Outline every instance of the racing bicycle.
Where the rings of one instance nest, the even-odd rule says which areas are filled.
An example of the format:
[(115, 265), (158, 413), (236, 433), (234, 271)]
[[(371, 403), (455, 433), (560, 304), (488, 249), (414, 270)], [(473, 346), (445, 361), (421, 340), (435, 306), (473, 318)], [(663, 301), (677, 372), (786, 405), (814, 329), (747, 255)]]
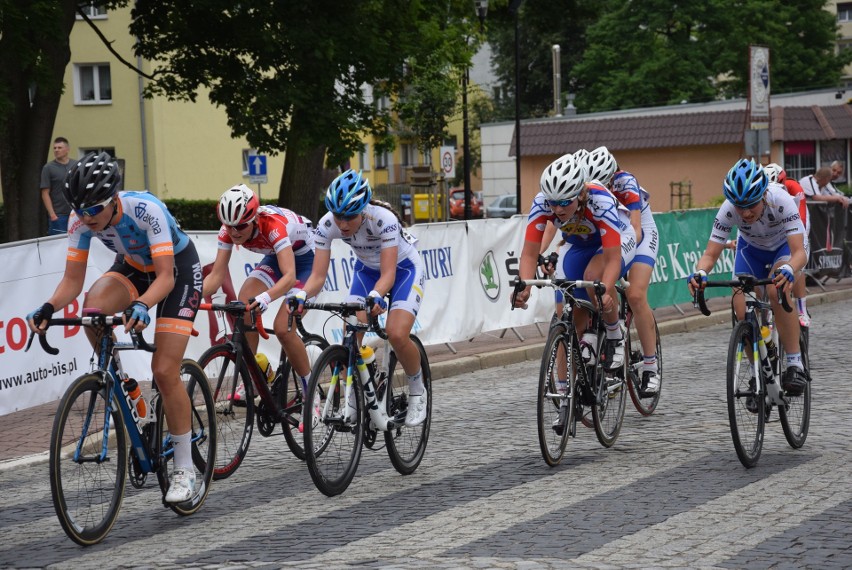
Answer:
[[(344, 492), (355, 476), (361, 458), (362, 446), (378, 451), (378, 433), (382, 433), (390, 461), (399, 473), (405, 475), (413, 473), (422, 461), (428, 440), (431, 422), (431, 374), (427, 355), (419, 339), (411, 334), (411, 339), (419, 351), (424, 385), (428, 396), (426, 420), (418, 426), (406, 427), (405, 423), (409, 394), (408, 380), (402, 370), (397, 370), (397, 358), (376, 318), (369, 316), (365, 324), (358, 319), (358, 313), (366, 310), (368, 315), (372, 305), (357, 302), (329, 303), (305, 302), (304, 309), (328, 311), (340, 317), (344, 323), (344, 334), (340, 344), (333, 344), (325, 349), (314, 364), (305, 400), (304, 417), (312, 417), (312, 421), (305, 422), (304, 441), (306, 460), (312, 479), (319, 490), (326, 495), (333, 496)], [(380, 359), (365, 364), (359, 346), (358, 336), (363, 333), (373, 333), (385, 341)], [(355, 408), (346, 405), (351, 401)]]
[[(214, 476), (216, 480), (227, 478), (236, 471), (247, 454), (255, 423), (261, 435), (265, 437), (273, 436), (276, 425), (281, 424), (283, 436), (290, 450), (298, 459), (305, 460), (305, 455), (298, 429), (302, 416), (304, 387), (282, 348), (280, 362), (271, 384), (258, 364), (245, 334), (255, 332), (268, 339), (270, 331), (263, 327), (260, 315), (255, 311), (249, 311), (243, 301), (232, 301), (224, 304), (202, 303), (199, 309), (224, 313), (231, 325), (233, 332), (220, 343), (206, 350), (199, 359), (199, 364), (208, 376), (215, 405), (218, 435), (218, 445)], [(300, 319), (296, 319), (299, 333), (308, 349), (323, 349), (329, 345), (324, 338), (306, 331)], [(244, 385), (244, 397), (236, 398), (237, 390)], [(250, 312), (250, 323), (245, 323), (244, 314)]]
[[(744, 467), (751, 468), (757, 464), (763, 447), (765, 423), (773, 407), (777, 407), (783, 431), (788, 444), (794, 448), (803, 447), (808, 434), (811, 403), (811, 389), (809, 380), (801, 395), (792, 396), (781, 388), (783, 349), (780, 345), (770, 303), (758, 297), (757, 288), (773, 283), (773, 279), (758, 279), (750, 275), (740, 275), (734, 280), (705, 281), (704, 287), (730, 287), (743, 293), (746, 306), (745, 317), (734, 326), (729, 344), (727, 360), (727, 402), (730, 430), (737, 455)], [(806, 331), (800, 334), (800, 349), (805, 372), (810, 372)], [(695, 291), (695, 303), (704, 315), (712, 314), (706, 304), (703, 287)], [(792, 311), (786, 296), (778, 290), (780, 303), (786, 312)], [(764, 331), (768, 333), (768, 338), (764, 339)]]
[[(131, 342), (117, 342), (112, 329), (123, 324), (122, 315), (109, 315), (85, 309), (82, 317), (48, 319), (47, 326), (81, 326), (93, 329), (97, 338), (92, 370), (73, 381), (61, 399), (55, 416), (49, 451), (49, 467), (52, 501), (61, 526), (70, 539), (83, 546), (96, 544), (105, 538), (115, 523), (123, 500), (128, 475), (133, 486), (142, 489), (150, 472), (156, 474), (164, 505), (180, 515), (191, 515), (201, 507), (209, 491), (216, 448), (216, 434), (213, 401), (203, 372), (196, 362), (188, 359), (182, 360), (180, 373), (191, 402), (191, 440), (193, 465), (199, 473), (191, 499), (180, 503), (166, 503), (165, 498), (173, 465), (173, 446), (162, 400), (157, 389), (156, 379), (152, 380), (153, 394), (145, 403), (153, 408), (153, 422), (149, 415), (142, 419), (121, 384), (129, 378), (122, 367), (120, 356), (121, 351), (141, 349), (154, 353), (155, 347), (147, 343), (140, 334), (131, 331)], [(48, 343), (46, 335), (38, 335), (41, 346), (48, 354), (56, 355), (59, 351)], [(31, 333), (27, 350), (34, 339)]]

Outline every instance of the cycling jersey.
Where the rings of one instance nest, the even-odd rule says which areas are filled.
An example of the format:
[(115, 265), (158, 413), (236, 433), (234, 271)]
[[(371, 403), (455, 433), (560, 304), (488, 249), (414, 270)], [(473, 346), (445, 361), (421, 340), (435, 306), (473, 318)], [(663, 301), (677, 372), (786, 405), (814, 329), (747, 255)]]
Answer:
[[(313, 251), (314, 238), (311, 221), (289, 210), (275, 206), (261, 206), (258, 210), (254, 233), (242, 246), (252, 252), (267, 255), (276, 254), (285, 248), (291, 246), (296, 257)], [(227, 227), (223, 225), (218, 235), (218, 249), (230, 250), (233, 248), (233, 242), (227, 231)]]
[(621, 245), (621, 235), (626, 232), (634, 233), (630, 223), (627, 209), (617, 201), (609, 191), (597, 184), (589, 184), (587, 205), (583, 208), (579, 208), (569, 220), (563, 221), (559, 220), (547, 204), (543, 193), (538, 193), (534, 198), (528, 219), (525, 235), (526, 240), (541, 242), (547, 221), (552, 222), (562, 233), (563, 240), (574, 246), (585, 248), (614, 247)]
[(806, 235), (795, 201), (781, 186), (773, 184), (768, 187), (764, 196), (764, 209), (759, 219), (750, 224), (745, 224), (733, 204), (726, 199), (716, 216), (710, 237), (710, 241), (722, 244), (726, 243), (733, 227), (737, 227), (739, 231), (739, 239), (757, 248), (769, 251), (776, 251), (787, 242), (788, 236), (798, 234)]
[(375, 269), (380, 269), (380, 256), (382, 250), (391, 247), (398, 247), (397, 258), (399, 264), (406, 259), (416, 264), (421, 264), (421, 258), (415, 246), (418, 240), (403, 229), (395, 214), (386, 208), (369, 203), (361, 213), (363, 220), (357, 231), (350, 237), (344, 237), (334, 221), (332, 213), (327, 213), (319, 222), (315, 235), (315, 248), (322, 250), (330, 250), (332, 241), (340, 238), (351, 247), (356, 256), (365, 266)]
[(133, 267), (144, 272), (154, 272), (153, 258), (163, 255), (176, 255), (185, 249), (190, 242), (189, 238), (181, 229), (164, 204), (153, 195), (147, 192), (124, 191), (117, 193), (115, 202), (117, 210), (109, 227), (100, 231), (94, 231), (84, 224), (72, 209), (69, 220), (69, 240), (67, 256), (68, 261), (87, 262), (92, 237), (97, 237), (110, 250), (124, 256), (124, 260)]
[(616, 199), (630, 211), (640, 211), (641, 228), (657, 228), (653, 217), (650, 205), (650, 196), (648, 192), (638, 184), (637, 180), (631, 173), (621, 170), (614, 175), (612, 183), (612, 192)]
[(799, 209), (799, 213), (804, 225), (807, 234), (810, 228), (810, 221), (808, 217), (808, 211), (806, 203), (806, 196), (803, 188), (797, 181), (786, 178), (783, 184), (786, 190), (793, 198)]

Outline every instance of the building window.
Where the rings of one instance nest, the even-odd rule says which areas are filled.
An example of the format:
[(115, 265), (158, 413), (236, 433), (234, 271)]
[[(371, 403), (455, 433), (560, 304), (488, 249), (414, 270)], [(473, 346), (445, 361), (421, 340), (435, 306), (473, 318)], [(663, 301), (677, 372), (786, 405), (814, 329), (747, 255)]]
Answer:
[(361, 170), (365, 171), (369, 171), (371, 169), (370, 164), (370, 144), (365, 144), (364, 148), (359, 154), (359, 163)]
[(789, 179), (798, 180), (813, 173), (816, 168), (816, 144), (812, 141), (790, 141), (784, 143), (784, 168)]
[(111, 79), (110, 66), (107, 62), (106, 64), (74, 64), (74, 73), (75, 104), (109, 104), (112, 102), (111, 91)]
[(432, 164), (432, 156), (431, 151), (420, 152), (420, 165), (431, 166)]
[(387, 169), (388, 165), (387, 152), (378, 152), (374, 155), (375, 157), (375, 168), (378, 170)]
[(405, 167), (413, 166), (417, 166), (417, 152), (416, 145), (408, 143), (403, 143), (401, 146), (401, 165)]
[(852, 2), (846, 2), (842, 3), (837, 3), (837, 18), (839, 22), (848, 22), (852, 21)]
[[(107, 15), (107, 8), (98, 5), (94, 2), (89, 2), (87, 3), (80, 3), (79, 8), (91, 19), (106, 19)], [(77, 13), (76, 19), (82, 20), (81, 16)]]

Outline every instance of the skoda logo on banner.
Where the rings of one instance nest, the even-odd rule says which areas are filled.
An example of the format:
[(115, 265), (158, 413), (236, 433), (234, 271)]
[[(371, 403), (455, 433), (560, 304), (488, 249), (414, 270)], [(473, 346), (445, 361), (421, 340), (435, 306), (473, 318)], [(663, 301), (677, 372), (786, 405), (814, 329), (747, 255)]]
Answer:
[(481, 261), (479, 268), (479, 276), (481, 285), (487, 297), (494, 303), (498, 300), (500, 293), (500, 281), (497, 262), (492, 251), (488, 251)]

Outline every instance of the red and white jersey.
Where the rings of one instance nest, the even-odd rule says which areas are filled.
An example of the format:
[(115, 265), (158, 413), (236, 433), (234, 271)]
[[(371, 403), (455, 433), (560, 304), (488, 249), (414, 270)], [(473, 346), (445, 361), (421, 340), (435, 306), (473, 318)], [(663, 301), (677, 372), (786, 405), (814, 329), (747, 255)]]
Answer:
[[(254, 234), (242, 246), (250, 251), (264, 255), (276, 254), (288, 246), (292, 247), (294, 255), (299, 256), (314, 250), (314, 235), (311, 221), (287, 209), (276, 206), (261, 206), (258, 210)], [(227, 231), (226, 226), (222, 226), (218, 235), (218, 249), (231, 250), (234, 245)]]

